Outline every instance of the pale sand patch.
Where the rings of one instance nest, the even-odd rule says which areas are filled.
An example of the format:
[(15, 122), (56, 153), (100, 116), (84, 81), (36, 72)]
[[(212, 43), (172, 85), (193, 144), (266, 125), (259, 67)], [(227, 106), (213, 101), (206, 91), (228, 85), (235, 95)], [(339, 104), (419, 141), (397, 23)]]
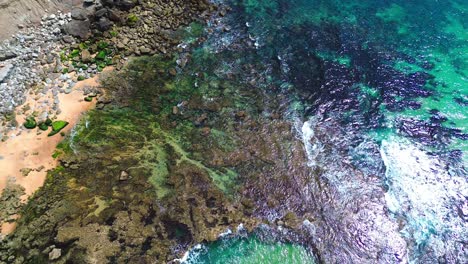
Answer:
[[(13, 177), (16, 183), (25, 188), (25, 194), (21, 197), (24, 202), (43, 184), (47, 174), (47, 170), (54, 169), (57, 165), (57, 160), (52, 157), (57, 145), (63, 138), (60, 134), (49, 137), (47, 135), (49, 131), (43, 132), (37, 136), (38, 129), (24, 130), (21, 134), (10, 137), (7, 141), (0, 143), (0, 169), (0, 193), (5, 187), (9, 177)], [(95, 105), (96, 99), (91, 102), (87, 102), (83, 100), (84, 96), (81, 88), (88, 86), (98, 86), (98, 74), (94, 78), (79, 82), (75, 86), (70, 94), (59, 94), (61, 112), (58, 116), (57, 120), (63, 120), (69, 122), (69, 125), (62, 130), (66, 133), (69, 132), (79, 120), (82, 113), (90, 109)], [(2, 223), (1, 234), (7, 234), (14, 230), (15, 225), (10, 223)], [(21, 168), (28, 168), (33, 169), (26, 177), (21, 174)], [(38, 102), (32, 98), (28, 98), (26, 103), (33, 105)], [(17, 120), (21, 125), (25, 118), (24, 116), (18, 116)], [(39, 168), (45, 166), (42, 170), (38, 171), (33, 170)]]

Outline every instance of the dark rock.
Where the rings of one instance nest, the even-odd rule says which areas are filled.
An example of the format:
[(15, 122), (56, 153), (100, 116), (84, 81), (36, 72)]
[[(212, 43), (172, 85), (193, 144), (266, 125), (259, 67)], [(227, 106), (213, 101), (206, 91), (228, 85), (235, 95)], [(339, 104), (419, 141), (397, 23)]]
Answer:
[(14, 58), (18, 55), (13, 52), (14, 51), (7, 50), (0, 50), (0, 61), (3, 61)]
[(104, 8), (101, 9), (96, 11), (94, 15), (96, 18), (100, 18), (107, 15), (108, 11), (108, 9)]
[(129, 10), (135, 6), (136, 2), (137, 1), (127, 0), (117, 0), (117, 6), (122, 10), (128, 11)]
[(102, 0), (101, 2), (104, 6), (109, 7), (117, 7), (121, 10), (127, 11), (134, 7), (138, 1), (130, 0)]
[(205, 113), (203, 113), (200, 117), (199, 116), (195, 122), (195, 125), (198, 126), (204, 125), (202, 124), (208, 119), (208, 115)]
[(122, 22), (121, 16), (120, 12), (119, 12), (115, 10), (109, 10), (108, 15), (108, 17), (111, 21), (120, 23), (121, 22)]
[(113, 24), (109, 19), (105, 17), (101, 17), (98, 23), (97, 24), (97, 28), (101, 31), (105, 31), (109, 30), (112, 26)]
[(88, 36), (90, 32), (90, 24), (89, 20), (82, 21), (78, 20), (73, 20), (67, 24), (64, 28), (66, 33), (67, 33), (73, 36), (78, 37), (82, 39), (86, 39)]

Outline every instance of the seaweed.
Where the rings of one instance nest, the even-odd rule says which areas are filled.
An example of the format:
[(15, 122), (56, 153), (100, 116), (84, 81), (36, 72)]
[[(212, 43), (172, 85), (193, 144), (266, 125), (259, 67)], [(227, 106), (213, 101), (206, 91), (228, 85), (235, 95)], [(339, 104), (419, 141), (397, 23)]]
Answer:
[(66, 121), (54, 121), (51, 126), (52, 127), (52, 131), (48, 134), (49, 137), (54, 135), (58, 133), (70, 123)]

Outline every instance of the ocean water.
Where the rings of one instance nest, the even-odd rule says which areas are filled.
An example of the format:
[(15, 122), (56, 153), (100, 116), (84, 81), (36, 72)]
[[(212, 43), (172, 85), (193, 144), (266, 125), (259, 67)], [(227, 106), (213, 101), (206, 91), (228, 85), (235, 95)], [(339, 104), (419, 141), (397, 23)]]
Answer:
[[(305, 253), (313, 251), (325, 263), (465, 263), (468, 258), (467, 248), (468, 186), (467, 180), (468, 148), (468, 2), (454, 0), (440, 1), (418, 0), (409, 1), (261, 0), (227, 1), (233, 11), (220, 22), (232, 30), (212, 35), (203, 47), (215, 53), (225, 50), (236, 51), (239, 45), (249, 45), (253, 47), (256, 60), (262, 60), (264, 81), (258, 84), (259, 89), (267, 87), (279, 87), (279, 92), (289, 98), (286, 102), (291, 122), (295, 123), (309, 160), (309, 169), (321, 168), (322, 179), (327, 181), (330, 197), (318, 191), (316, 186), (302, 186), (304, 197), (313, 194), (318, 197), (310, 208), (321, 208), (321, 219), (317, 224), (311, 223), (303, 229), (310, 239), (301, 243), (314, 246), (305, 247), (282, 243), (265, 242), (255, 237), (226, 239), (193, 250), (187, 263), (310, 263), (314, 260)], [(241, 67), (242, 61), (230, 61), (230, 67)], [(251, 41), (238, 44), (237, 39), (246, 37)]]

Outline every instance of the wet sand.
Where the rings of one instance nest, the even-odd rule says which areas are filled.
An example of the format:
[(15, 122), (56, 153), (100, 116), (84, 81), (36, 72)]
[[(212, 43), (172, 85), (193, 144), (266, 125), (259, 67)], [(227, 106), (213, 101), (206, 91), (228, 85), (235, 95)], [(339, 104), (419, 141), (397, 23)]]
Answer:
[[(13, 178), (15, 183), (25, 187), (25, 194), (21, 197), (24, 202), (44, 183), (48, 171), (56, 166), (58, 161), (52, 157), (57, 145), (64, 138), (59, 134), (49, 137), (47, 135), (49, 131), (42, 132), (38, 135), (38, 128), (30, 130), (24, 130), (17, 136), (18, 131), (14, 131), (10, 134), (10, 138), (4, 142), (0, 142), (0, 193), (5, 187), (9, 178)], [(57, 120), (69, 121), (69, 125), (62, 130), (65, 133), (69, 132), (79, 120), (82, 113), (93, 107), (96, 101), (90, 102), (83, 101), (84, 96), (81, 88), (88, 86), (98, 86), (97, 78), (97, 74), (94, 78), (79, 82), (73, 89), (72, 93), (59, 95), (61, 113), (57, 116)], [(1, 230), (1, 234), (7, 234), (14, 230), (15, 225), (11, 223), (3, 223)], [(26, 104), (34, 105), (37, 101), (29, 95)], [(33, 169), (27, 176), (23, 176), (21, 169), (26, 168)], [(17, 120), (20, 125), (24, 122), (25, 116), (18, 116)]]

